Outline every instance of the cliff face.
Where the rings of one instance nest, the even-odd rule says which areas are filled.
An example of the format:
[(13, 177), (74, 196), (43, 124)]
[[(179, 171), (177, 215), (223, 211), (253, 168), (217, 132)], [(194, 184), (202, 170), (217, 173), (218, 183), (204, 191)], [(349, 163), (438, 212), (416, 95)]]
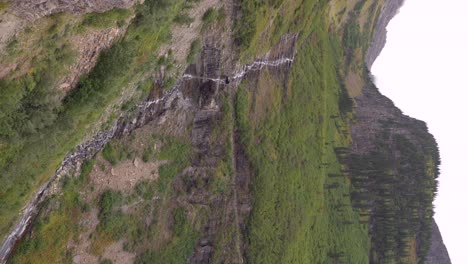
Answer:
[(366, 64), (369, 69), (371, 69), (372, 65), (384, 47), (386, 42), (387, 32), (386, 28), (389, 23), (394, 17), (398, 12), (400, 8), (404, 3), (405, 0), (386, 0), (379, 16), (374, 30), (374, 33), (371, 45), (368, 50), (366, 56)]
[(444, 246), (443, 240), (438, 227), (435, 221), (433, 221), (431, 247), (427, 258), (425, 263), (430, 264), (450, 264), (451, 262), (448, 252), (445, 245)]

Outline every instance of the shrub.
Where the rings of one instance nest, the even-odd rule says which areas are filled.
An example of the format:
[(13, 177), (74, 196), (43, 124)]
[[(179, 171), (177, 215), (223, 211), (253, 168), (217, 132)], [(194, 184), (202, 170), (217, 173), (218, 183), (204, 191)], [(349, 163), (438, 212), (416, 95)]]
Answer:
[(99, 233), (104, 233), (109, 235), (115, 239), (119, 239), (123, 235), (124, 235), (127, 227), (126, 222), (125, 216), (118, 207), (121, 205), (123, 198), (122, 193), (120, 192), (109, 190), (105, 190), (102, 194), (99, 201), (99, 218), (100, 222), (98, 227)]
[(172, 226), (172, 230), (176, 236), (180, 236), (183, 234), (185, 225), (186, 225), (186, 218), (185, 214), (184, 209), (179, 207), (180, 208), (176, 208), (173, 213), (173, 218), (174, 222)]
[(115, 8), (103, 13), (90, 13), (86, 15), (83, 21), (83, 25), (86, 26), (98, 28), (105, 28), (112, 27), (116, 25), (119, 25), (132, 14), (130, 10), (126, 9)]
[(187, 14), (182, 12), (181, 12), (174, 18), (174, 22), (179, 24), (183, 24), (187, 25), (192, 23), (193, 21), (194, 23), (194, 19)]
[(208, 25), (213, 23), (213, 22), (217, 20), (219, 14), (218, 10), (211, 7), (212, 8), (207, 9), (207, 10), (204, 14), (202, 18), (204, 25)]
[(257, 11), (262, 4), (258, 0), (253, 1), (249, 0), (241, 0), (241, 11), (242, 15), (240, 19), (236, 20), (234, 28), (235, 35), (234, 38), (237, 44), (243, 49), (247, 48), (250, 44), (256, 32)]
[(150, 200), (152, 198), (156, 191), (154, 182), (146, 181), (141, 181), (135, 186), (135, 190), (137, 194), (141, 197), (146, 200)]
[(81, 169), (80, 178), (82, 180), (86, 179), (88, 177), (92, 170), (94, 166), (94, 160), (86, 160), (82, 165)]
[(115, 165), (118, 163), (119, 159), (118, 155), (116, 150), (111, 143), (107, 143), (102, 152), (104, 158), (108, 161), (113, 165)]
[(187, 58), (187, 63), (191, 64), (195, 62), (196, 59), (199, 55), (202, 49), (201, 43), (200, 39), (195, 39), (191, 44), (189, 52)]

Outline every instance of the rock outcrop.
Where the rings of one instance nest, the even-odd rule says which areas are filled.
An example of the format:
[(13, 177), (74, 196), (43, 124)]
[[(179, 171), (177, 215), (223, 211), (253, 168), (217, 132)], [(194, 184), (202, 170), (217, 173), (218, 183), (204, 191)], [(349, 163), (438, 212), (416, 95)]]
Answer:
[(432, 242), (429, 254), (426, 260), (426, 264), (451, 264), (451, 261), (446, 247), (444, 243), (438, 227), (435, 221), (433, 221), (432, 230)]
[(404, 0), (386, 0), (381, 12), (375, 28), (373, 40), (367, 52), (366, 57), (366, 64), (369, 69), (371, 68), (374, 62), (386, 44), (387, 30), (386, 28), (389, 23), (398, 12), (400, 8), (404, 3)]
[(80, 77), (88, 73), (93, 69), (97, 62), (98, 58), (102, 51), (112, 46), (115, 40), (122, 36), (126, 30), (126, 26), (122, 27), (116, 27), (108, 29), (91, 30), (83, 36), (74, 36), (71, 42), (78, 54), (77, 58), (71, 66), (69, 72), (65, 78), (60, 82), (58, 86), (60, 90), (67, 92), (74, 87), (78, 82)]
[(63, 12), (75, 13), (98, 12), (103, 12), (115, 8), (127, 8), (133, 5), (138, 0), (38, 0), (40, 1), (32, 0), (13, 0), (9, 8), (17, 15), (31, 20), (56, 13)]

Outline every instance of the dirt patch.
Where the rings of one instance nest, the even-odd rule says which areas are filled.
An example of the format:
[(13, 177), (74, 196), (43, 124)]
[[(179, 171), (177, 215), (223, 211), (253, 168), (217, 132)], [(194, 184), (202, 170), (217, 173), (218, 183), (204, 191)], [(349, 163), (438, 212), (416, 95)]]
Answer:
[(0, 79), (4, 78), (6, 76), (11, 72), (17, 67), (17, 64), (15, 63), (7, 65), (4, 65), (6, 66), (1, 65), (0, 74)]
[(211, 7), (219, 7), (219, 0), (203, 0), (198, 3), (194, 3), (193, 8), (189, 10), (186, 15), (194, 19), (194, 21), (189, 25), (183, 25), (175, 24), (172, 29), (172, 38), (171, 42), (162, 46), (159, 50), (159, 56), (163, 55), (167, 53), (170, 48), (174, 51), (174, 58), (178, 64), (185, 64), (188, 53), (189, 52), (191, 43), (198, 37), (200, 36), (200, 30), (202, 26), (202, 18), (204, 13)]
[(90, 176), (91, 183), (97, 193), (100, 193), (106, 189), (121, 190), (119, 191), (130, 192), (140, 180), (156, 180), (158, 177), (158, 167), (162, 165), (167, 161), (144, 162), (138, 157), (133, 160), (128, 160), (122, 161), (115, 166), (112, 166), (101, 158), (98, 158), (98, 163), (102, 163), (107, 164), (103, 171), (99, 166), (95, 166)]
[(102, 50), (109, 48), (117, 38), (123, 35), (126, 30), (126, 26), (122, 28), (114, 28), (97, 30), (93, 29), (89, 30), (86, 34), (73, 36), (70, 40), (74, 50), (78, 53), (76, 60), (70, 68), (68, 73), (58, 86), (60, 90), (67, 92), (75, 86), (81, 76), (89, 72), (93, 69)]
[(129, 252), (123, 251), (124, 240), (120, 240), (111, 244), (105, 248), (102, 257), (97, 256), (92, 254), (92, 241), (91, 236), (96, 230), (97, 225), (99, 224), (98, 215), (98, 208), (93, 208), (83, 219), (80, 224), (85, 231), (81, 233), (76, 241), (69, 243), (69, 248), (74, 248), (75, 256), (74, 254), (73, 261), (74, 263), (93, 264), (98, 264), (101, 259), (107, 259), (111, 260), (115, 264), (122, 264), (133, 263), (135, 259), (135, 254)]
[(5, 13), (0, 15), (0, 53), (3, 53), (10, 40), (25, 26), (25, 20), (20, 18), (17, 16), (7, 13)]
[(364, 86), (364, 82), (360, 75), (352, 71), (350, 71), (346, 77), (345, 79), (346, 87), (351, 97), (354, 98), (360, 95)]
[(91, 235), (95, 230), (99, 222), (98, 217), (98, 209), (94, 207), (91, 211), (84, 216), (79, 225), (83, 228), (84, 232), (81, 233), (76, 241), (70, 242), (68, 248), (73, 247), (75, 253), (73, 259), (73, 263), (98, 263), (99, 260), (97, 256), (90, 254), (92, 241), (91, 240)]
[(123, 248), (124, 240), (119, 240), (119, 241), (112, 244), (105, 248), (103, 256), (104, 259), (108, 259), (112, 261), (113, 264), (123, 264), (134, 263), (135, 258), (135, 254), (128, 252), (124, 251)]

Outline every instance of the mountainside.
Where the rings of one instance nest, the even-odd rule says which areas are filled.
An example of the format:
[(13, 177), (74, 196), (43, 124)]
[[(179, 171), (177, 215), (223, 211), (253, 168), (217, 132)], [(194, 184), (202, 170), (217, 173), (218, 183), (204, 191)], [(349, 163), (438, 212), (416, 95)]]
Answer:
[(445, 246), (443, 242), (442, 237), (440, 233), (436, 223), (433, 220), (432, 230), (432, 234), (431, 247), (427, 258), (425, 263), (428, 264), (450, 264), (451, 262), (449, 255)]
[(0, 190), (0, 263), (190, 263), (451, 263), (433, 218), (433, 200), (436, 193), (439, 159), (437, 144), (424, 123), (403, 115), (374, 85), (368, 70), (384, 46), (387, 24), (403, 4), (403, 0), (268, 0), (230, 0), (60, 1), (0, 0), (0, 176), (2, 183)]

